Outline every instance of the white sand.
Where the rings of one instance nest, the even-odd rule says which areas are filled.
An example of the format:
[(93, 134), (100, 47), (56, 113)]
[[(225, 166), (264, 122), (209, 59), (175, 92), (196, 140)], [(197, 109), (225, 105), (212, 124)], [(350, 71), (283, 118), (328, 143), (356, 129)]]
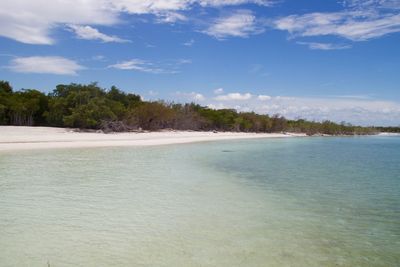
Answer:
[(268, 134), (221, 132), (217, 133), (209, 132), (177, 131), (152, 132), (140, 133), (111, 133), (113, 134), (75, 132), (71, 129), (62, 128), (42, 127), (3, 126), (0, 126), (0, 151), (13, 150), (25, 150), (38, 149), (61, 148), (94, 147), (129, 146), (147, 146), (158, 145), (177, 144), (208, 141), (238, 139), (265, 138), (283, 138), (297, 136), (305, 136), (302, 134)]
[(377, 135), (379, 136), (400, 136), (400, 133), (385, 132), (382, 132)]

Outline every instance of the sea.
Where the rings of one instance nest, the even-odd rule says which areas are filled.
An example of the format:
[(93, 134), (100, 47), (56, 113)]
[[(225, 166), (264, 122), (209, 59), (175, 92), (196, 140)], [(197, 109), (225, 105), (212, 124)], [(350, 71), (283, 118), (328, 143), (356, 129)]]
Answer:
[(145, 147), (52, 149), (26, 151), (0, 152), (0, 266), (52, 266), (156, 266), (186, 267), (197, 266), (297, 266), (301, 267), (326, 266), (400, 266), (400, 137), (382, 136), (362, 137), (316, 137), (237, 140)]

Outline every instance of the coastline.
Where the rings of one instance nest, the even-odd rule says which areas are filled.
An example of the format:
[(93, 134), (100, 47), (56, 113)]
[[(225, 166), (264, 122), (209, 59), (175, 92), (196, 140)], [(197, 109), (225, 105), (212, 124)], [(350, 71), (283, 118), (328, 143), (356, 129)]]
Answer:
[(173, 131), (147, 132), (106, 133), (94, 132), (78, 132), (73, 129), (64, 128), (44, 127), (8, 126), (0, 126), (0, 151), (30, 150), (39, 149), (70, 148), (114, 147), (131, 146), (150, 146), (191, 143), (211, 141), (241, 139), (270, 138), (280, 138), (305, 137), (307, 134), (289, 133), (254, 133), (232, 132), (207, 132), (185, 131)]

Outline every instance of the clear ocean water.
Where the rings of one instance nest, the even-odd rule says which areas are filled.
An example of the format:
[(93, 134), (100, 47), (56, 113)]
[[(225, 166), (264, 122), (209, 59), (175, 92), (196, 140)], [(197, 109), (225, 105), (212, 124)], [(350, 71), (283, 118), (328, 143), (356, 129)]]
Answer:
[(0, 266), (214, 266), (400, 266), (400, 137), (372, 137), (267, 139), (217, 142), (153, 147), (146, 147), (45, 150), (0, 153)]

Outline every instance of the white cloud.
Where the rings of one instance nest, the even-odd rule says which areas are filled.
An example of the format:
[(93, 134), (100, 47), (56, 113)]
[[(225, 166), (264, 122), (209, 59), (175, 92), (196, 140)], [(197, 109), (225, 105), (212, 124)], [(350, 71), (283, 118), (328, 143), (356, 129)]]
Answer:
[(97, 55), (95, 56), (94, 57), (93, 55), (92, 60), (99, 61), (106, 61), (106, 57), (103, 55)]
[(153, 63), (143, 60), (139, 59), (130, 59), (132, 60), (124, 61), (115, 64), (109, 65), (108, 68), (113, 68), (123, 70), (133, 70), (143, 72), (158, 74), (163, 73), (172, 73), (156, 66), (155, 67)]
[(195, 92), (191, 92), (189, 93), (177, 91), (174, 95), (180, 100), (184, 102), (191, 101), (200, 102), (206, 100), (206, 98), (203, 94)]
[(360, 94), (362, 95), (334, 95), (330, 97), (338, 98), (342, 98), (355, 99), (359, 99), (363, 100), (368, 99), (372, 99), (371, 95), (364, 95)]
[(282, 30), (286, 30), (294, 36), (316, 36), (333, 35), (345, 38), (354, 41), (363, 41), (379, 37), (396, 32), (400, 32), (400, 14), (389, 12), (379, 12), (374, 9), (357, 6), (358, 7), (350, 10), (345, 10), (340, 12), (322, 13), (317, 12), (300, 15), (292, 15), (281, 18), (274, 21), (275, 28)]
[(69, 29), (70, 29), (76, 34), (77, 38), (81, 39), (90, 40), (99, 40), (103, 42), (112, 42), (121, 43), (132, 42), (129, 40), (122, 39), (116, 36), (110, 36), (100, 32), (97, 29), (90, 26), (72, 25), (68, 25)]
[[(197, 5), (204, 7), (217, 7), (231, 5), (238, 5), (251, 3), (259, 5), (270, 5), (272, 1), (264, 0), (67, 0), (15, 0), (11, 1), (3, 0), (0, 3), (0, 35), (21, 42), (31, 44), (53, 44), (55, 41), (51, 36), (52, 31), (57, 27), (68, 24), (81, 25), (101, 25), (106, 26), (113, 25), (121, 21), (119, 18), (121, 14), (151, 14), (156, 16), (158, 22), (174, 23), (180, 20), (186, 20), (186, 17), (177, 11), (185, 11), (190, 9)], [(98, 38), (103, 39), (112, 40), (105, 36), (97, 34)]]
[[(10, 1), (2, 0), (0, 4), (0, 35), (21, 42), (31, 44), (52, 44), (56, 41), (52, 38), (52, 32), (58, 27), (71, 24), (76, 25), (87, 25), (74, 30), (79, 31), (78, 36), (83, 39), (95, 39), (107, 42), (121, 42), (126, 41), (118, 37), (107, 35), (98, 31), (95, 27), (96, 25), (109, 26), (119, 23), (121, 15), (128, 14), (151, 14), (155, 16), (157, 22), (172, 23), (189, 19), (183, 13), (198, 6), (206, 8), (216, 8), (235, 5), (252, 4), (267, 6), (271, 5), (276, 1), (264, 0), (71, 0), (67, 1), (63, 0), (16, 0)], [(400, 5), (398, 0), (347, 0), (344, 11), (327, 13), (312, 13), (300, 15), (292, 15), (278, 19), (273, 22), (274, 27), (281, 30), (285, 30), (296, 36), (307, 36), (334, 35), (357, 41), (372, 39), (391, 33), (400, 31), (400, 16), (398, 12)], [(227, 16), (216, 19), (204, 32), (209, 35), (219, 39), (231, 37), (245, 37), (263, 32), (264, 29), (250, 10), (239, 10)]]
[[(279, 113), (290, 118), (303, 117), (308, 119), (323, 120), (327, 119), (339, 122), (342, 121), (347, 121), (356, 124), (369, 125), (373, 124), (377, 125), (382, 123), (387, 124), (396, 124), (400, 123), (399, 117), (400, 113), (400, 107), (399, 103), (389, 102), (391, 101), (352, 99), (315, 98), (296, 97), (292, 99), (286, 99), (275, 101), (276, 106), (274, 107), (268, 106), (264, 107), (264, 111), (270, 113)], [(390, 114), (387, 113), (389, 109)]]
[(348, 49), (352, 47), (351, 45), (335, 44), (331, 43), (327, 43), (309, 42), (297, 42), (297, 44), (305, 45), (309, 47), (309, 49), (314, 50), (337, 50)]
[(157, 62), (151, 62), (146, 60), (138, 59), (129, 60), (118, 62), (114, 64), (109, 65), (108, 68), (111, 68), (123, 70), (131, 70), (150, 73), (157, 74), (175, 74), (180, 72), (181, 65), (186, 64), (191, 64), (192, 61), (189, 59), (182, 59), (165, 61)]
[(188, 8), (192, 1), (190, 0), (110, 0), (106, 2), (108, 2), (115, 8), (121, 11), (133, 14), (161, 14), (164, 12), (171, 12), (175, 11), (184, 10)]
[(239, 10), (234, 13), (227, 16), (216, 19), (213, 24), (212, 24), (205, 30), (202, 32), (218, 39), (224, 39), (228, 37), (247, 37), (250, 35), (262, 33), (265, 30), (257, 25), (256, 17), (248, 10)]
[[(235, 109), (241, 112), (246, 112), (253, 111), (259, 114), (267, 114), (271, 115), (278, 114), (282, 115), (289, 119), (296, 119), (301, 118), (318, 121), (329, 120), (337, 122), (345, 121), (357, 125), (400, 125), (400, 102), (374, 99), (369, 96), (337, 96), (315, 97), (279, 96), (256, 95), (249, 93), (243, 94), (235, 93), (213, 97), (199, 96), (196, 100), (203, 105), (215, 109)], [(194, 92), (188, 93), (176, 92), (171, 100), (185, 102), (192, 101), (198, 93)]]
[(193, 92), (191, 93), (192, 95), (194, 100), (198, 101), (202, 101), (206, 99), (205, 98), (202, 94)]
[(237, 93), (231, 93), (224, 95), (220, 95), (216, 97), (215, 96), (215, 100), (222, 101), (228, 101), (237, 100), (241, 101), (248, 100), (252, 98), (252, 95), (249, 93), (243, 93), (245, 94)]
[(344, 0), (343, 3), (344, 6), (349, 8), (362, 9), (370, 8), (375, 9), (400, 9), (400, 2), (397, 0)]
[[(333, 35), (345, 38), (354, 41), (364, 41), (384, 36), (391, 33), (400, 32), (400, 15), (398, 11), (400, 8), (400, 1), (396, 0), (342, 0), (345, 10), (336, 12), (327, 12), (323, 13), (319, 12), (302, 14), (303, 15), (292, 15), (281, 18), (274, 21), (275, 28), (288, 31), (293, 36), (316, 36)], [(322, 49), (327, 50), (348, 48), (348, 46), (338, 45), (330, 45), (315, 43), (309, 43), (310, 48), (315, 49)]]
[(188, 18), (184, 15), (180, 13), (176, 12), (166, 12), (158, 14), (157, 22), (160, 23), (175, 23), (179, 21), (186, 21), (187, 19)]
[(183, 43), (182, 45), (190, 47), (193, 46), (194, 42), (195, 44), (195, 40), (193, 39), (192, 39), (188, 40), (188, 41)]
[(50, 1), (46, 0), (14, 0), (12, 1), (0, 1), (0, 36), (8, 37), (17, 41), (30, 44), (53, 44), (54, 40), (50, 36), (52, 30), (60, 24), (88, 24), (111, 25), (118, 21), (118, 14), (111, 9), (107, 8), (111, 5), (104, 0), (72, 0), (68, 1), (60, 0), (54, 0)]
[(192, 60), (190, 59), (180, 59), (178, 60), (177, 61), (178, 66), (179, 65), (186, 64), (191, 64), (192, 62)]
[(124, 70), (138, 70), (142, 71), (146, 68), (144, 66), (148, 65), (149, 64), (145, 61), (138, 59), (133, 59), (128, 61), (124, 61), (111, 65), (107, 66), (110, 68), (114, 68)]
[(355, 124), (368, 125), (400, 125), (400, 103), (373, 99), (359, 98), (353, 98), (325, 97), (317, 98), (276, 96), (270, 98), (267, 102), (258, 97), (245, 100), (241, 99), (227, 98), (220, 99), (214, 98), (206, 102), (207, 106), (218, 109), (227, 108), (233, 108), (239, 111), (253, 111), (260, 114), (280, 114), (290, 119), (302, 118), (319, 121), (326, 120), (330, 120), (338, 122), (345, 121)]
[(79, 70), (86, 69), (74, 61), (66, 58), (55, 56), (33, 56), (31, 57), (21, 57), (12, 59), (8, 68), (14, 72), (29, 73), (53, 74), (66, 75), (76, 75)]
[(114, 7), (119, 10), (134, 14), (147, 14), (164, 15), (165, 13), (172, 12), (181, 11), (190, 9), (196, 5), (196, 4), (203, 7), (215, 7), (230, 6), (246, 4), (253, 4), (265, 6), (270, 6), (276, 1), (268, 0), (109, 0), (106, 2), (111, 2)]
[(271, 96), (265, 95), (258, 95), (258, 97), (257, 98), (262, 101), (266, 101), (271, 99)]
[(221, 94), (225, 91), (224, 90), (223, 88), (218, 88), (213, 91), (215, 95), (216, 94)]
[(250, 73), (265, 77), (269, 76), (270, 74), (265, 68), (262, 64), (253, 64), (250, 66), (249, 73)]
[(148, 95), (153, 96), (154, 96), (158, 95), (158, 92), (157, 91), (149, 90), (148, 93)]
[(213, 109), (218, 109), (216, 110), (221, 109), (223, 109), (232, 108), (230, 107), (225, 106), (223, 103), (219, 103), (215, 104), (211, 103), (207, 105), (208, 108)]
[(255, 4), (263, 6), (269, 6), (275, 3), (277, 1), (267, 0), (202, 0), (198, 1), (200, 5), (205, 6), (215, 6), (213, 7), (232, 5), (251, 4)]
[(117, 9), (124, 10), (130, 13), (139, 14), (159, 14), (165, 12), (169, 12), (182, 10), (186, 10), (192, 8), (196, 4), (197, 4), (203, 7), (217, 7), (238, 5), (247, 4), (254, 4), (258, 5), (267, 6), (271, 5), (276, 1), (266, 0), (112, 0), (112, 1)]

